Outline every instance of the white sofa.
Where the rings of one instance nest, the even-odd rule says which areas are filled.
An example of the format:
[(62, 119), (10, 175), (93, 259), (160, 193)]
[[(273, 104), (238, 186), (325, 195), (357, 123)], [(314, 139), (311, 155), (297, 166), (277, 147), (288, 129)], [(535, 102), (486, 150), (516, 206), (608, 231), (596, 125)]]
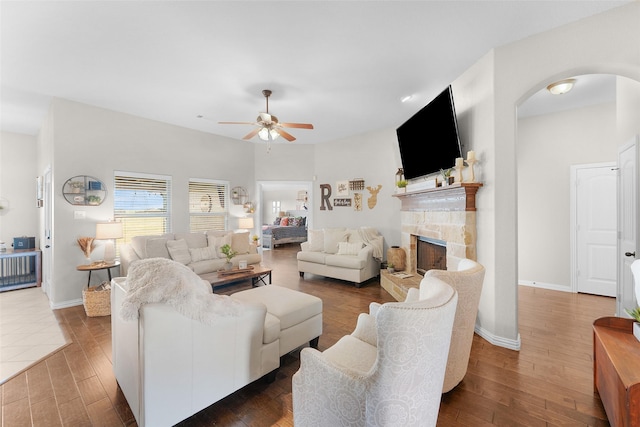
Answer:
[(211, 326), (183, 315), (166, 303), (145, 304), (140, 308), (138, 321), (123, 320), (120, 316), (123, 302), (128, 290), (126, 278), (113, 278), (112, 283), (112, 355), (113, 371), (139, 426), (171, 426), (185, 419), (257, 379), (277, 369), (280, 363), (278, 334), (265, 335), (265, 322), (267, 310), (264, 304), (244, 302), (240, 315), (236, 317), (222, 318)]
[(130, 244), (124, 244), (120, 246), (121, 275), (126, 276), (131, 263), (137, 260), (152, 258), (166, 258), (175, 260), (186, 265), (197, 274), (206, 280), (207, 274), (211, 274), (224, 267), (226, 260), (225, 256), (219, 252), (219, 248), (226, 243), (230, 244), (233, 250), (239, 253), (231, 260), (236, 268), (239, 261), (243, 260), (250, 264), (257, 264), (261, 262), (262, 258), (255, 245), (250, 244), (249, 237), (249, 232), (217, 231), (208, 231), (204, 233), (168, 233), (163, 235), (145, 236), (139, 236), (133, 237)]
[(383, 244), (383, 237), (374, 228), (362, 227), (357, 229), (336, 228), (319, 230), (308, 230), (308, 241), (301, 244), (301, 250), (297, 254), (297, 263), (300, 276), (304, 278), (304, 273), (309, 273), (354, 282), (356, 287), (360, 287), (361, 283), (379, 275)]

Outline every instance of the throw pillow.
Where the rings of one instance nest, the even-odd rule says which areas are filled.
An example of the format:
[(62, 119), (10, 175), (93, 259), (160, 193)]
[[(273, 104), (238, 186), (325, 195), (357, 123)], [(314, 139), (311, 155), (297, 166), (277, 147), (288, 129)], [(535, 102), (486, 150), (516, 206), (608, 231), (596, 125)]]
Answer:
[(287, 217), (283, 217), (282, 219), (281, 217), (280, 225), (283, 226), (288, 226), (289, 224), (289, 218)]
[(187, 265), (191, 262), (191, 257), (187, 243), (183, 238), (179, 240), (167, 240), (167, 248), (172, 259), (177, 262)]
[(349, 234), (346, 230), (334, 229), (324, 229), (324, 252), (328, 254), (336, 254), (338, 251), (338, 242), (346, 242)]
[(145, 250), (147, 258), (171, 258), (167, 248), (167, 238), (150, 238), (146, 240)]
[(281, 219), (280, 217), (276, 217), (276, 219), (275, 219), (273, 224), (276, 225), (280, 225)]
[(310, 251), (322, 252), (324, 248), (324, 234), (322, 230), (308, 230), (307, 235), (308, 247)]
[(204, 247), (202, 248), (190, 248), (189, 250), (191, 258), (191, 262), (196, 262), (204, 260), (216, 259), (218, 258), (217, 253), (215, 247)]
[(362, 248), (362, 244), (361, 242), (353, 243), (343, 242), (339, 242), (338, 245), (338, 255), (357, 255)]
[(238, 255), (248, 254), (250, 249), (249, 234), (248, 230), (243, 232), (235, 233), (232, 234), (232, 241), (231, 246), (234, 251), (236, 251)]
[(231, 245), (232, 241), (232, 233), (228, 233), (221, 236), (217, 236), (212, 234), (208, 234), (208, 246), (215, 248), (218, 258), (225, 258), (225, 255), (219, 252), (220, 247), (226, 244)]

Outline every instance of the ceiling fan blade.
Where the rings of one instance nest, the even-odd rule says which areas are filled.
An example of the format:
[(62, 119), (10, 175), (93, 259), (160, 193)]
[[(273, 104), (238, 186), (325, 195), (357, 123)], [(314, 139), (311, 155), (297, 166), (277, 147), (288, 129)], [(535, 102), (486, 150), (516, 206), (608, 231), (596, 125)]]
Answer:
[(255, 123), (251, 122), (218, 122), (218, 124), (242, 124), (255, 125)]
[(280, 126), (288, 128), (295, 128), (310, 129), (314, 129), (313, 125), (312, 124), (300, 123), (279, 123)]
[(281, 136), (290, 142), (292, 142), (297, 139), (292, 135), (285, 131), (281, 129), (278, 129), (277, 131), (280, 136)]
[(253, 130), (248, 134), (244, 137), (243, 138), (244, 140), (248, 140), (252, 138), (256, 135), (257, 135), (260, 130), (260, 128), (257, 128)]

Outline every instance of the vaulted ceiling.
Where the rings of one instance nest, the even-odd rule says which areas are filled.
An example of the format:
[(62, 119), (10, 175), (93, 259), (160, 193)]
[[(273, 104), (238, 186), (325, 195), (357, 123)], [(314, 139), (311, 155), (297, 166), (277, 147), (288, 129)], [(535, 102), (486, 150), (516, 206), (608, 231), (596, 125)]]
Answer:
[[(495, 48), (629, 2), (623, 1), (473, 1), (18, 1), (0, 1), (1, 61), (0, 126), (5, 131), (37, 135), (52, 97), (63, 98), (228, 137), (240, 139), (252, 129), (246, 125), (219, 125), (217, 121), (253, 121), (266, 105), (261, 89), (273, 90), (268, 109), (282, 121), (313, 123), (315, 130), (289, 129), (300, 143), (316, 143), (385, 128), (397, 127), (486, 53)], [(404, 96), (411, 96), (410, 101), (400, 102)]]

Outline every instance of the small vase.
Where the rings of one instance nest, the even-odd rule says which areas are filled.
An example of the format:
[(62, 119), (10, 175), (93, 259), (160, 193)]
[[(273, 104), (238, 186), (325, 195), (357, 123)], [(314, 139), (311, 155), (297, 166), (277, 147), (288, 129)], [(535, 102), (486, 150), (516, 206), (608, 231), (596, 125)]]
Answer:
[(640, 322), (634, 322), (633, 325), (633, 334), (638, 341), (640, 341)]
[(232, 270), (233, 266), (233, 263), (232, 262), (229, 262), (225, 263), (224, 267), (226, 271)]
[(392, 267), (388, 267), (387, 269), (388, 273), (392, 274), (395, 273), (395, 269)]

